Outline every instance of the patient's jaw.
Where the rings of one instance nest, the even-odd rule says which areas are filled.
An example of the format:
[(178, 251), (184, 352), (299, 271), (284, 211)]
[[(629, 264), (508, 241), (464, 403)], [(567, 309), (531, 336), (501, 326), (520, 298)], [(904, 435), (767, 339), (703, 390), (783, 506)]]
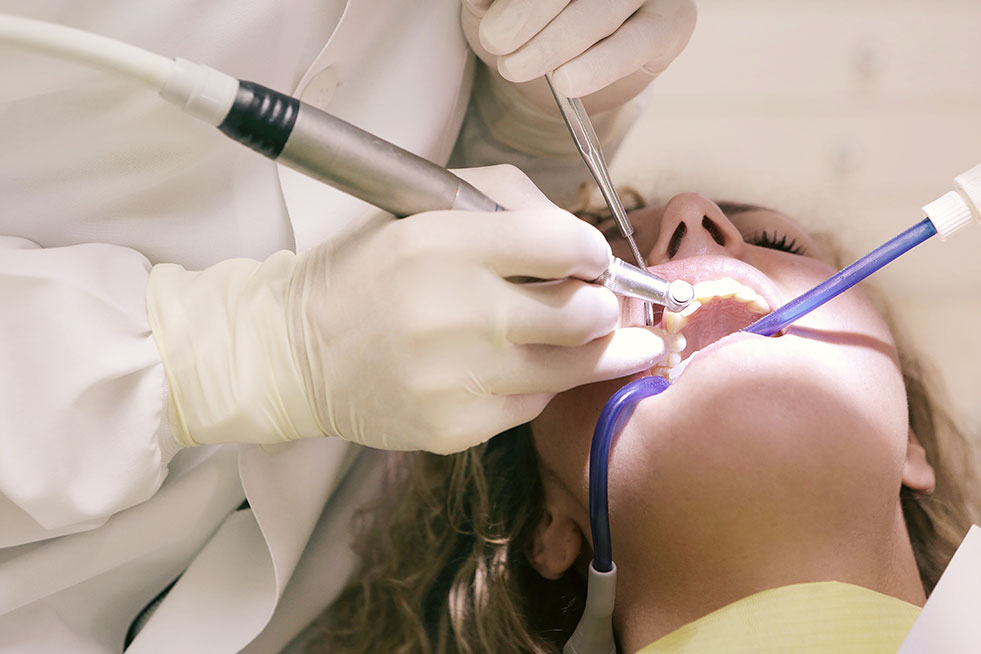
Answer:
[[(686, 340), (702, 348), (668, 390), (641, 403), (612, 449), (609, 478), (613, 557), (620, 569), (616, 621), (624, 650), (631, 651), (706, 613), (759, 590), (803, 581), (836, 580), (862, 585), (916, 603), (924, 600), (898, 500), (906, 455), (908, 432), (905, 391), (892, 338), (884, 321), (864, 295), (853, 289), (800, 320), (778, 339), (738, 334), (704, 348), (717, 334), (704, 336), (694, 318)], [(700, 196), (688, 194), (674, 198), (664, 209), (643, 210), (632, 215), (642, 251), (649, 252), (652, 270), (669, 279), (703, 275), (702, 281), (724, 267), (775, 307), (827, 278), (834, 270), (818, 259), (745, 242), (761, 229), (800, 229), (778, 214), (758, 211), (729, 220), (715, 204)], [(567, 498), (553, 507), (553, 519), (574, 521), (588, 542), (587, 475), (589, 440), (602, 405), (626, 379), (574, 389), (557, 397), (532, 427), (544, 477), (552, 495)], [(792, 237), (815, 253), (818, 247), (801, 231)], [(635, 307), (625, 308), (625, 320), (635, 320), (641, 315)]]

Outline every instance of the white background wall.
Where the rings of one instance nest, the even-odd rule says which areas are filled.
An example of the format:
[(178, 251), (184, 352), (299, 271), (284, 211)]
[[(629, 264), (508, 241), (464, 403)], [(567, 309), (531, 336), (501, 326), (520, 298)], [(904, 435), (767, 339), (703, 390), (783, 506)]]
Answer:
[[(648, 198), (664, 200), (681, 191), (696, 190), (712, 197), (753, 202), (780, 209), (811, 227), (836, 232), (851, 261), (922, 219), (920, 207), (952, 189), (952, 177), (981, 162), (981, 3), (977, 0), (698, 0), (699, 20), (688, 48), (654, 84), (644, 113), (611, 164), (617, 185), (632, 184)], [(939, 370), (955, 408), (965, 417), (965, 425), (981, 440), (981, 226), (974, 224), (944, 242), (932, 238), (875, 275), (873, 284), (886, 295), (906, 331)]]

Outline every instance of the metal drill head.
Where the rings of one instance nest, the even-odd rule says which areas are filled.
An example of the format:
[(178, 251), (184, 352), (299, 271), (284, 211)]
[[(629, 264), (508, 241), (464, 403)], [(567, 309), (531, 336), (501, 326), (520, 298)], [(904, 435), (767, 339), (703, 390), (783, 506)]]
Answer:
[(666, 299), (675, 305), (666, 307), (672, 311), (680, 311), (689, 305), (694, 299), (694, 290), (692, 285), (683, 280), (676, 280), (670, 283)]

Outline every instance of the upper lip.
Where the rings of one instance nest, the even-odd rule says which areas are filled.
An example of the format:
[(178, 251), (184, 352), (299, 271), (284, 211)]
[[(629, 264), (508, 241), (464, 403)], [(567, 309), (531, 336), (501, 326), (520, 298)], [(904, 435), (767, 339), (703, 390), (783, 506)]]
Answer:
[[(752, 289), (767, 302), (772, 310), (784, 304), (782, 295), (767, 275), (746, 262), (730, 257), (714, 255), (702, 255), (667, 262), (649, 267), (648, 271), (670, 282), (679, 279), (695, 284), (702, 281), (716, 280), (728, 277)], [(642, 315), (641, 310), (642, 303), (638, 300), (629, 300), (628, 313), (633, 324), (642, 324), (642, 320), (634, 319)]]

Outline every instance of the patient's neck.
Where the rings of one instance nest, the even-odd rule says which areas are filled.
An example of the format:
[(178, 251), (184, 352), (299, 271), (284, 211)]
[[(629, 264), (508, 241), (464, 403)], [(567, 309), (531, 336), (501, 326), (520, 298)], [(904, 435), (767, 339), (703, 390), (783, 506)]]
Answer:
[(724, 514), (693, 516), (686, 530), (683, 525), (656, 529), (629, 539), (616, 534), (616, 561), (619, 571), (615, 623), (622, 651), (633, 652), (684, 625), (737, 600), (767, 589), (804, 582), (839, 581), (861, 586), (921, 606), (925, 598), (898, 498), (894, 510), (876, 520), (842, 506), (832, 521), (818, 513), (791, 522), (764, 515), (744, 515), (738, 520)]

